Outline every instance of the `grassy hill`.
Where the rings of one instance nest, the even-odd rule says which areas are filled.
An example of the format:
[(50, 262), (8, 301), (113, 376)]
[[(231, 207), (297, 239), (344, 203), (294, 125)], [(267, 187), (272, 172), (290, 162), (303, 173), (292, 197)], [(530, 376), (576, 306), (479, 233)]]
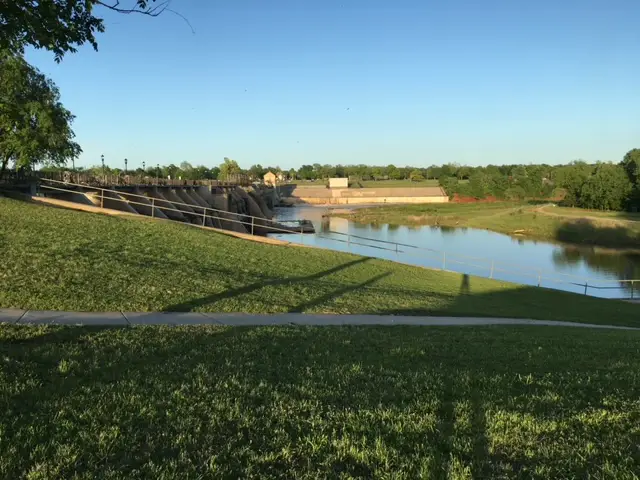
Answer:
[(608, 301), (561, 292), (471, 277), (469, 294), (460, 294), (461, 276), (387, 261), (317, 249), (261, 244), (185, 225), (140, 218), (119, 218), (54, 208), (0, 198), (0, 244), (3, 254), (0, 282), (0, 307), (87, 311), (182, 311), (376, 313), (523, 317), (586, 322), (640, 325), (637, 306), (615, 301)]
[[(73, 478), (77, 479), (200, 478), (633, 478), (639, 470), (640, 333), (541, 327), (280, 327), (276, 328), (178, 327), (92, 328), (0, 325), (0, 478)], [(637, 305), (471, 278), (471, 295), (459, 295), (460, 276), (323, 250), (260, 244), (183, 225), (54, 209), (0, 198), (0, 307), (52, 308), (86, 310), (172, 310), (372, 312), (520, 316), (637, 325)]]

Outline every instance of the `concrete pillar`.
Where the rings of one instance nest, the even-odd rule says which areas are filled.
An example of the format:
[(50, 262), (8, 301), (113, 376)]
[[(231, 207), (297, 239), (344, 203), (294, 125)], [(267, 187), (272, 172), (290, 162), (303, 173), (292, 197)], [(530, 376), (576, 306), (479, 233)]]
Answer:
[(162, 193), (168, 201), (174, 204), (175, 208), (182, 211), (184, 213), (193, 213), (193, 209), (189, 206), (185, 204), (187, 203), (177, 194), (178, 189), (167, 189), (162, 191)]
[(156, 187), (153, 187), (148, 190), (147, 194), (155, 199), (155, 205), (170, 219), (180, 221), (187, 222), (186, 217), (179, 211), (177, 211), (176, 207), (166, 198), (160, 188)]
[(42, 192), (46, 194), (47, 197), (55, 198), (61, 200), (68, 201), (85, 205), (95, 206), (95, 203), (88, 197), (86, 193), (82, 192), (73, 193), (67, 192), (59, 192), (43, 189)]
[(149, 199), (139, 187), (134, 187), (132, 196), (125, 193), (121, 194), (124, 198), (128, 198), (130, 201), (135, 202), (132, 206), (135, 209), (142, 215), (153, 216), (157, 218), (167, 219), (168, 217), (158, 208), (152, 207), (152, 203)]
[[(174, 189), (174, 193), (186, 204), (190, 205), (192, 213), (194, 213), (193, 218), (193, 222), (202, 225), (203, 218), (202, 214), (204, 213), (204, 207), (209, 207), (203, 200), (195, 198), (195, 194), (187, 188), (180, 188), (178, 189)], [(205, 226), (213, 226), (211, 219), (207, 218), (205, 222)]]
[(273, 218), (273, 212), (269, 208), (264, 200), (260, 191), (256, 190), (249, 190), (248, 193), (258, 205), (264, 217), (269, 219)]
[(247, 233), (247, 230), (244, 224), (238, 222), (243, 221), (247, 218), (238, 214), (238, 205), (239, 199), (233, 197), (231, 193), (224, 193), (222, 194), (213, 195), (214, 203), (214, 208), (219, 210), (229, 212), (225, 214), (220, 212), (219, 213), (220, 216), (235, 221), (221, 221), (222, 228), (242, 233)]

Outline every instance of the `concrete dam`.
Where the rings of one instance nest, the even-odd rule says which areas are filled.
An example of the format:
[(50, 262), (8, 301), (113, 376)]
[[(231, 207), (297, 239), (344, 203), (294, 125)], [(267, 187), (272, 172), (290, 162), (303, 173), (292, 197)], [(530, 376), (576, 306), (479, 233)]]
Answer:
[(410, 204), (445, 203), (449, 201), (449, 197), (441, 187), (423, 187), (401, 188), (378, 187), (370, 188), (327, 188), (323, 186), (293, 185), (283, 185), (277, 187), (281, 205), (307, 204), (312, 205), (364, 205), (387, 204)]
[(284, 225), (273, 221), (273, 208), (278, 205), (279, 200), (275, 188), (266, 186), (244, 186), (218, 183), (206, 185), (158, 185), (134, 184), (99, 186), (72, 183), (48, 179), (42, 179), (35, 187), (37, 196), (55, 199), (59, 201), (147, 216), (254, 235), (266, 235), (270, 233), (313, 233), (313, 225), (309, 222), (302, 221), (295, 225)]

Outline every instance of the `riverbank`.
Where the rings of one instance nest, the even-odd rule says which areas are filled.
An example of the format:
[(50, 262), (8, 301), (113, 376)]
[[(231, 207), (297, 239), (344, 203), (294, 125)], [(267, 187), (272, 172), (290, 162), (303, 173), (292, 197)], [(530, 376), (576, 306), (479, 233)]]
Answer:
[(486, 279), (461, 275), (321, 249), (261, 244), (175, 223), (157, 222), (152, 219), (116, 217), (65, 210), (0, 198), (0, 240), (2, 244), (4, 269), (0, 277), (0, 308), (83, 311), (179, 311), (277, 313), (286, 312), (508, 317), (638, 326), (636, 305)]
[(560, 208), (548, 205), (536, 205), (509, 203), (459, 204), (450, 203), (439, 205), (397, 205), (362, 209), (346, 213), (332, 213), (360, 223), (384, 224), (418, 226), (423, 225), (436, 225), (442, 227), (466, 227), (490, 230), (496, 232), (511, 235), (524, 236), (536, 239), (611, 248), (640, 250), (640, 215), (609, 212), (593, 212), (584, 210)]

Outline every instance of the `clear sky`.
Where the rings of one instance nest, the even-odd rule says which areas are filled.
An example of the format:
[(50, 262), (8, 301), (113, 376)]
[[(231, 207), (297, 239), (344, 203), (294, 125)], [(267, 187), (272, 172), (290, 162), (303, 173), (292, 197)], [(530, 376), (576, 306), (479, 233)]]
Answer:
[(172, 8), (188, 19), (196, 33), (179, 17), (168, 12), (157, 18), (116, 14), (97, 7), (106, 20), (106, 33), (99, 35), (99, 52), (85, 46), (56, 65), (49, 51), (29, 51), (27, 58), (58, 83), (64, 103), (77, 117), (74, 128), (84, 152), (77, 165), (98, 165), (100, 154), (115, 168), (127, 157), (131, 166), (187, 162), (214, 166), (228, 155), (245, 167), (258, 163), (286, 168), (315, 163), (426, 165), (455, 162), (473, 165), (509, 163), (560, 163), (575, 159), (620, 161), (627, 150), (640, 146), (640, 7), (638, 0), (543, 0), (527, 2), (508, 0), (297, 0), (172, 0)]

